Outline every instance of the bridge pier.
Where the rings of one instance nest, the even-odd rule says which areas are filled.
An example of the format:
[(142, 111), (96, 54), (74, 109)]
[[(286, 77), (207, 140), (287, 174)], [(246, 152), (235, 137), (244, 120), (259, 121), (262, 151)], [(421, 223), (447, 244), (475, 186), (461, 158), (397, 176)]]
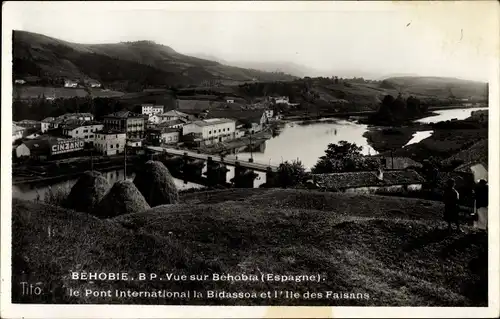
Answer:
[(210, 155), (207, 159), (207, 170), (206, 174), (207, 178), (209, 184), (213, 186), (218, 185), (225, 185), (227, 181), (226, 180), (227, 172), (230, 170), (223, 164), (214, 162), (212, 157)]
[(266, 180), (265, 187), (272, 187), (276, 186), (277, 182), (276, 180), (277, 178), (277, 174), (274, 172), (273, 172), (271, 167), (267, 167), (266, 170)]
[(172, 174), (180, 174), (184, 165), (184, 159), (180, 156), (172, 156), (168, 157), (165, 157), (162, 161), (167, 168), (171, 173)]
[(189, 159), (184, 161), (183, 171), (183, 175), (185, 179), (185, 181), (192, 180), (200, 180), (202, 176), (202, 171), (205, 164), (206, 163), (202, 160), (193, 159)]
[(235, 175), (233, 179), (236, 188), (253, 188), (254, 186), (254, 182), (255, 178), (259, 175), (252, 170), (244, 167), (240, 165), (239, 161), (235, 162)]

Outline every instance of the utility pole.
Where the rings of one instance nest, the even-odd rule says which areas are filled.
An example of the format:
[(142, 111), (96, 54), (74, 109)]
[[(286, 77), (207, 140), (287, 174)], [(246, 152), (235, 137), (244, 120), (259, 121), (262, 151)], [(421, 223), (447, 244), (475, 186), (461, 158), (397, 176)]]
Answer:
[(128, 179), (127, 178), (127, 148), (126, 141), (128, 140), (125, 140), (124, 151), (124, 180)]
[(250, 133), (250, 147), (251, 159), (253, 163), (253, 152), (252, 145), (252, 141), (253, 129)]
[(391, 165), (392, 169), (394, 169), (394, 165), (393, 154), (393, 150), (391, 147), (391, 160), (392, 164)]
[(91, 170), (92, 174), (94, 172), (93, 165), (93, 145), (92, 145), (90, 150), (91, 160)]

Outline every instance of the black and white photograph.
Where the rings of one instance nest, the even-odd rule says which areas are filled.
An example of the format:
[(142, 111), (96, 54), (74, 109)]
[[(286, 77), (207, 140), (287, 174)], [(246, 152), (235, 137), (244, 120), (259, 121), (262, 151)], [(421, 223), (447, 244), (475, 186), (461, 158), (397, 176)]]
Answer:
[[(2, 39), (2, 233), (8, 231), (8, 244), (2, 234), (2, 266), (8, 267), (9, 286), (1, 286), (11, 305), (297, 306), (326, 307), (326, 318), (339, 307), (453, 307), (482, 311), (483, 317), (498, 315), (498, 47), (499, 5), (496, 1), (395, 3), (382, 1), (372, 2), (129, 2), (9, 1), (3, 4), (11, 22)], [(265, 317), (265, 310), (255, 314), (250, 307), (246, 316)], [(70, 315), (81, 318), (85, 314), (77, 310)], [(112, 317), (127, 317), (127, 309)]]

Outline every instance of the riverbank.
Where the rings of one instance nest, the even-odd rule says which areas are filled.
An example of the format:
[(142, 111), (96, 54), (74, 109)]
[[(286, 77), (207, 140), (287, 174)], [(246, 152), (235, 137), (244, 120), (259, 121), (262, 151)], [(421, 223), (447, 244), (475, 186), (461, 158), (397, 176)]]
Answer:
[[(374, 148), (379, 150), (383, 154), (388, 155), (390, 150), (393, 149), (393, 156), (404, 156), (409, 157), (417, 161), (422, 161), (433, 157), (437, 159), (443, 160), (471, 146), (475, 143), (482, 140), (488, 139), (488, 122), (478, 122), (470, 119), (444, 122), (440, 122), (432, 124), (420, 124), (402, 128), (382, 129), (372, 129), (364, 134)], [(431, 135), (416, 143), (403, 147), (412, 137), (414, 133), (421, 131), (432, 131)]]
[[(443, 208), (441, 203), (415, 199), (276, 189), (232, 189), (223, 191), (198, 192), (181, 196), (181, 204), (159, 206), (140, 213), (102, 220), (89, 215), (27, 201), (13, 200), (13, 261), (13, 282), (28, 281), (47, 283), (46, 294), (38, 298), (24, 295), (16, 286), (12, 293), (14, 302), (60, 303), (153, 304), (212, 305), (255, 305), (324, 306), (333, 304), (344, 306), (487, 306), (487, 235), (465, 226), (465, 233), (447, 233), (439, 213)], [(71, 280), (64, 275), (82, 264), (85, 270), (116, 269), (135, 277), (138, 271), (153, 273), (194, 274), (201, 272), (221, 274), (274, 274), (301, 275), (318, 274), (324, 279), (314, 283), (314, 291), (351, 292), (360, 293), (360, 298), (314, 299), (297, 298), (249, 299), (208, 298), (205, 294), (198, 298), (172, 299), (133, 298), (125, 300), (116, 298), (70, 297), (65, 291), (49, 287), (63, 287), (84, 291), (89, 282)], [(159, 281), (97, 281), (92, 284), (95, 291), (120, 290), (150, 291), (155, 290), (182, 291), (186, 290), (207, 291), (246, 292), (266, 290), (305, 292), (308, 282), (282, 281)], [(51, 240), (46, 240), (48, 228), (58, 230)]]

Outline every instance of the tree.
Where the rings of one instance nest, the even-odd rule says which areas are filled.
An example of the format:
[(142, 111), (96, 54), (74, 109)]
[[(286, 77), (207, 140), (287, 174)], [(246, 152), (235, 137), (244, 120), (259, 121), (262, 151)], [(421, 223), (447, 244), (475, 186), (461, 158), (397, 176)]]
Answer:
[(411, 115), (416, 115), (420, 113), (421, 113), (420, 102), (420, 100), (419, 99), (412, 96), (409, 96), (406, 101), (406, 108), (410, 116)]
[(284, 188), (288, 187), (292, 187), (297, 185), (301, 183), (306, 175), (305, 168), (300, 160), (297, 159), (291, 162), (286, 161), (280, 164), (278, 168), (277, 177), (277, 181), (279, 186)]
[(378, 163), (375, 159), (364, 157), (362, 153), (361, 154), (362, 147), (358, 146), (354, 143), (350, 143), (346, 141), (341, 141), (337, 144), (329, 144), (324, 156), (321, 157), (311, 171), (316, 174), (340, 172), (347, 172), (369, 170), (374, 170), (378, 168)]

